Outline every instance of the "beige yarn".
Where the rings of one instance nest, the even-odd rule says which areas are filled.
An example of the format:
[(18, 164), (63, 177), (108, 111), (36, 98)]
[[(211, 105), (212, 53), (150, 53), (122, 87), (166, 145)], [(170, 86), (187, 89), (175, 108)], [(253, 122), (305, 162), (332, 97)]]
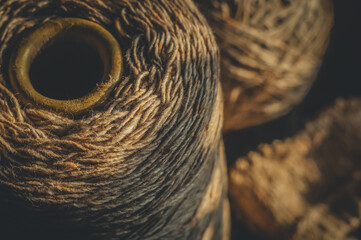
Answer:
[(238, 218), (246, 223), (254, 232), (264, 236), (268, 239), (306, 239), (313, 240), (354, 239), (353, 234), (361, 225), (361, 164), (360, 160), (361, 152), (360, 146), (361, 138), (361, 99), (345, 100), (338, 100), (334, 107), (325, 111), (314, 121), (310, 122), (304, 130), (292, 137), (283, 141), (277, 140), (270, 144), (261, 144), (257, 152), (251, 152), (245, 157), (239, 158), (230, 171), (230, 193), (233, 210), (238, 213)]
[(330, 0), (244, 0), (196, 0), (200, 8), (207, 18), (216, 35), (221, 52), (221, 78), (224, 95), (225, 107), (224, 111), (225, 119), (224, 130), (240, 129), (264, 123), (287, 113), (290, 109), (301, 101), (311, 87), (327, 45), (331, 28), (333, 23), (333, 16), (332, 5)]
[[(220, 171), (221, 149), (222, 102), (219, 84), (219, 60), (218, 51), (212, 32), (192, 1), (178, 0), (33, 0), (8, 0), (0, 2), (0, 223), (1, 239), (202, 239), (211, 225), (213, 230), (207, 232), (208, 239), (218, 239), (227, 234), (223, 232), (223, 207), (225, 199), (224, 184), (224, 171)], [(9, 53), (20, 38), (41, 24), (58, 17), (75, 17), (87, 19), (102, 25), (117, 38), (124, 54), (124, 73), (111, 95), (104, 105), (78, 118), (64, 116), (30, 104), (23, 104), (7, 83), (7, 63)], [(200, 207), (205, 200), (213, 203), (200, 213)]]

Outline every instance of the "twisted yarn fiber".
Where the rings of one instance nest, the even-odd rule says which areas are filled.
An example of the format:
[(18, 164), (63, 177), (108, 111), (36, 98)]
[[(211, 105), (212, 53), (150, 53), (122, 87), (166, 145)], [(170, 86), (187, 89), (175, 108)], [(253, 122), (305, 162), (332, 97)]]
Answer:
[(239, 129), (264, 123), (287, 113), (290, 109), (301, 101), (312, 85), (316, 73), (318, 69), (329, 38), (330, 31), (333, 24), (333, 14), (331, 0), (251, 0), (197, 0), (215, 32), (221, 52), (221, 77), (225, 104), (224, 117), (225, 121), (224, 126), (225, 130), (234, 129)]
[[(60, 0), (7, 0), (0, 3), (0, 53), (1, 57), (0, 94), (0, 213), (2, 235), (8, 230), (14, 239), (22, 232), (24, 236), (51, 239), (199, 239), (220, 239), (222, 234), (223, 176), (220, 147), (221, 139), (222, 106), (217, 84), (219, 73), (218, 51), (211, 31), (192, 2), (183, 0)], [(20, 103), (7, 82), (7, 66), (8, 56), (17, 41), (39, 25), (58, 17), (76, 17), (90, 20), (103, 26), (118, 39), (123, 52), (124, 74), (105, 104), (80, 118), (67, 117), (30, 104)]]

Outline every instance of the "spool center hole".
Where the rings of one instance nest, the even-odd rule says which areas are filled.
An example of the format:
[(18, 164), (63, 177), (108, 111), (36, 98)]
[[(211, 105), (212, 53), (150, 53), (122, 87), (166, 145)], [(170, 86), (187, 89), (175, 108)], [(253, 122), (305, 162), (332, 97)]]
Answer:
[(104, 68), (102, 60), (99, 54), (95, 49), (80, 42), (74, 41), (70, 39), (64, 39), (62, 40), (58, 40), (46, 47), (36, 56), (31, 65), (29, 74), (30, 80), (35, 90), (46, 97), (59, 100), (70, 100), (82, 97), (90, 93), (95, 88), (97, 83), (101, 81), (104, 73)]

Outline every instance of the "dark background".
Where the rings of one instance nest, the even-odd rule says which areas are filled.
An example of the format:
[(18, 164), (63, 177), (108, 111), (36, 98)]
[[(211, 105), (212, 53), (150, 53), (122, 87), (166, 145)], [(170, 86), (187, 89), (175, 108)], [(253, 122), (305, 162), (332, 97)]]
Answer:
[[(276, 139), (284, 139), (292, 136), (304, 127), (305, 123), (315, 118), (321, 111), (334, 103), (338, 97), (349, 98), (361, 96), (361, 0), (333, 0), (335, 20), (328, 49), (314, 85), (309, 93), (301, 104), (285, 116), (281, 118), (260, 126), (225, 134), (224, 138), (226, 150), (228, 165), (232, 165), (239, 157), (246, 155), (248, 151), (256, 150), (259, 143), (270, 143)], [(244, 239), (249, 240), (262, 240), (254, 235), (244, 224), (236, 221), (235, 216), (232, 216), (232, 240)], [(355, 236), (361, 239), (361, 235)], [(357, 232), (361, 233), (361, 229)]]

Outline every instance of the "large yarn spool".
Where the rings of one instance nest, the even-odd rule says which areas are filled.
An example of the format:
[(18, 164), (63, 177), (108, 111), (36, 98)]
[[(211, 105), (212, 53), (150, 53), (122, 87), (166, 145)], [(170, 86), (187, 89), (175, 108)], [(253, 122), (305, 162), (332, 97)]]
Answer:
[[(5, 0), (0, 3), (0, 210), (0, 238), (5, 239), (192, 239), (219, 239), (228, 237), (227, 227), (222, 224), (228, 222), (225, 199), (225, 177), (223, 152), (221, 144), (222, 101), (219, 83), (219, 61), (218, 50), (211, 31), (192, 1), (178, 0), (58, 0)], [(10, 56), (17, 43), (40, 26), (59, 17), (64, 18), (82, 18), (101, 25), (117, 39), (123, 54), (123, 75), (105, 101), (99, 106), (76, 117), (45, 108), (22, 100), (8, 82), (8, 64)]]
[(260, 145), (259, 150), (237, 160), (235, 165), (230, 171), (230, 193), (232, 205), (240, 220), (244, 222), (257, 233), (269, 239), (307, 239), (314, 240), (323, 239), (327, 240), (336, 239), (358, 239), (361, 225), (361, 165), (360, 160), (361, 152), (359, 144), (361, 140), (361, 99), (346, 100), (340, 99), (332, 108), (325, 111), (314, 121), (310, 122), (304, 130), (292, 137), (282, 141), (278, 139), (271, 144)]
[(264, 123), (287, 113), (290, 109), (301, 101), (311, 87), (329, 39), (330, 30), (333, 23), (332, 5), (330, 0), (312, 0), (308, 1), (300, 0), (289, 1), (285, 0), (272, 0), (268, 1), (262, 0), (196, 0), (215, 32), (221, 52), (221, 79), (224, 92), (224, 129), (227, 130), (244, 128)]

